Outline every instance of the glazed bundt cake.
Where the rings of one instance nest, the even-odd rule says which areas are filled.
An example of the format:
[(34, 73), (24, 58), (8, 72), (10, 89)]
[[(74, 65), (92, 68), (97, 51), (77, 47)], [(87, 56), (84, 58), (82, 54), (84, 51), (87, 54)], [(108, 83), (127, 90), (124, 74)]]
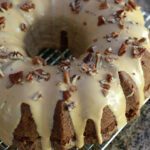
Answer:
[[(85, 144), (99, 143), (100, 144), (109, 139), (116, 131), (125, 126), (127, 122), (137, 116), (141, 107), (145, 103), (145, 99), (150, 96), (150, 80), (149, 76), (150, 70), (150, 55), (149, 50), (150, 46), (148, 34), (148, 30), (144, 26), (144, 20), (140, 8), (136, 4), (134, 0), (39, 0), (0, 0), (0, 7), (0, 89), (0, 138), (7, 144), (16, 147), (20, 150), (66, 150), (74, 148), (80, 148)], [(62, 51), (66, 48), (70, 49), (73, 56), (71, 59), (63, 60), (56, 66), (47, 66), (44, 60), (37, 56), (44, 48), (58, 49)]]

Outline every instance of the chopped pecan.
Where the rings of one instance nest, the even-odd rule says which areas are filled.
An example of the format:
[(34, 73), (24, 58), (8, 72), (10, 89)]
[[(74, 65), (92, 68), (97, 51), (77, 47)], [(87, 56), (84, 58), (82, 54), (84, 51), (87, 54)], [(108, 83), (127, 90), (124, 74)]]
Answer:
[(89, 63), (92, 59), (92, 53), (89, 53), (85, 58), (84, 56), (83, 62), (85, 63)]
[(113, 78), (112, 74), (107, 74), (106, 76), (106, 80), (109, 84), (111, 82)]
[(45, 60), (42, 58), (38, 56), (36, 56), (32, 58), (32, 64), (35, 65), (41, 65), (45, 66), (46, 64)]
[(129, 5), (133, 8), (131, 9), (136, 9), (136, 5), (137, 6), (135, 1), (133, 0), (128, 0), (128, 5)]
[(78, 80), (80, 80), (81, 77), (78, 75), (73, 75), (71, 78), (71, 82), (74, 86)]
[(3, 8), (5, 10), (11, 9), (13, 5), (12, 4), (11, 2), (2, 2), (1, 4), (1, 8)]
[(120, 19), (118, 25), (120, 29), (124, 29), (124, 22), (121, 18), (121, 21)]
[(31, 2), (26, 2), (20, 6), (20, 9), (24, 11), (28, 12), (33, 9), (35, 9), (35, 4)]
[(48, 81), (50, 78), (50, 73), (45, 72), (43, 69), (37, 69), (33, 71), (28, 73), (26, 77), (27, 82), (28, 81), (32, 81), (33, 79), (34, 78), (38, 80), (39, 82), (39, 80), (43, 80)]
[(23, 59), (23, 55), (19, 52), (15, 51), (11, 52), (8, 54), (8, 56), (9, 58), (13, 60)]
[(31, 72), (29, 73), (28, 73), (26, 77), (26, 81), (32, 81), (33, 79), (33, 73)]
[(118, 52), (118, 56), (121, 56), (125, 54), (126, 52), (127, 45), (124, 43), (123, 43), (120, 48)]
[(18, 84), (22, 83), (23, 79), (23, 71), (19, 71), (21, 72), (14, 73), (9, 75), (9, 80), (10, 80), (12, 84)]
[(102, 16), (100, 16), (98, 17), (98, 21), (97, 25), (100, 26), (105, 24), (106, 22), (105, 18)]
[(119, 35), (119, 33), (117, 32), (112, 32), (111, 35), (113, 38), (117, 38)]
[(1, 16), (0, 19), (0, 28), (4, 28), (5, 26), (5, 17)]
[(120, 4), (124, 1), (122, 0), (115, 0), (113, 1), (117, 4)]
[(101, 10), (104, 9), (105, 9), (109, 8), (109, 4), (108, 4), (107, 0), (104, 1), (103, 3), (102, 1), (99, 7)]
[(81, 1), (79, 0), (73, 0), (73, 2), (70, 2), (70, 7), (73, 13), (74, 12), (76, 14), (78, 14), (80, 12), (81, 8)]
[(146, 49), (142, 47), (134, 46), (132, 49), (132, 54), (133, 58), (139, 58), (145, 53)]
[(112, 48), (110, 47), (108, 48), (104, 51), (105, 56), (106, 55), (108, 55), (112, 54)]
[(21, 23), (20, 26), (21, 31), (26, 32), (27, 31), (27, 27), (25, 23)]
[(70, 91), (63, 91), (63, 100), (68, 100), (71, 96), (71, 95)]
[(64, 83), (69, 84), (70, 84), (70, 75), (69, 71), (65, 70), (64, 73)]
[(146, 40), (146, 38), (142, 37), (144, 38), (139, 39), (138, 42), (140, 43), (144, 43)]

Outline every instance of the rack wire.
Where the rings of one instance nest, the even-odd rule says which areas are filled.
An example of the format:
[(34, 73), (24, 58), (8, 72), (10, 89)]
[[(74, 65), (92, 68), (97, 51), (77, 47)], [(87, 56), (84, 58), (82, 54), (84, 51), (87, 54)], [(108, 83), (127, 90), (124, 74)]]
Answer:
[[(43, 58), (47, 63), (49, 65), (55, 65), (59, 63), (62, 59), (70, 59), (72, 57), (71, 53), (69, 49), (67, 49), (63, 51), (55, 50), (55, 51), (52, 49), (47, 49), (43, 51), (44, 52), (39, 53), (39, 56)], [(95, 149), (103, 150), (109, 145), (118, 134), (122, 129), (119, 130), (119, 131), (114, 134), (110, 140), (101, 145), (85, 145), (83, 148), (83, 150), (92, 150), (94, 146), (95, 147), (98, 147)], [(143, 8), (142, 12), (143, 10), (143, 14), (145, 21), (145, 25), (150, 31), (150, 12), (146, 10), (146, 12)], [(10, 147), (7, 145), (0, 139), (0, 150), (9, 150)]]

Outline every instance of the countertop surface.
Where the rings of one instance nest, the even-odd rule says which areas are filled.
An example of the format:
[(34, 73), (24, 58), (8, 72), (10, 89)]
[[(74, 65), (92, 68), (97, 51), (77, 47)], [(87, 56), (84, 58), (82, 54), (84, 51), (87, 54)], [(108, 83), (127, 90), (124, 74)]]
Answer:
[(122, 130), (122, 131), (108, 147), (106, 150), (150, 150), (150, 99), (143, 108), (142, 108), (140, 117), (133, 121)]

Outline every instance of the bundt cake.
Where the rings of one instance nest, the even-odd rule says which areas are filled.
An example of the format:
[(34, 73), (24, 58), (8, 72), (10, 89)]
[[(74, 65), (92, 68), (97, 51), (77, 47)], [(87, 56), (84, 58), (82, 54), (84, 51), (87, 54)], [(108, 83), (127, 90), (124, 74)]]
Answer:
[[(150, 79), (149, 75), (150, 71), (150, 55), (149, 50), (150, 46), (148, 34), (148, 30), (144, 26), (144, 20), (139, 6), (132, 0), (22, 0), (0, 0), (0, 7), (0, 90), (0, 138), (7, 144), (16, 147), (20, 150), (68, 150), (74, 148), (80, 148), (85, 144), (99, 143), (100, 144), (109, 139), (116, 131), (125, 126), (127, 122), (137, 116), (141, 107), (145, 103), (145, 99), (150, 96)], [(47, 66), (44, 60), (37, 56), (45, 48), (57, 49), (63, 51), (65, 47), (69, 49), (74, 57), (66, 60), (62, 60), (58, 65), (52, 66)]]

